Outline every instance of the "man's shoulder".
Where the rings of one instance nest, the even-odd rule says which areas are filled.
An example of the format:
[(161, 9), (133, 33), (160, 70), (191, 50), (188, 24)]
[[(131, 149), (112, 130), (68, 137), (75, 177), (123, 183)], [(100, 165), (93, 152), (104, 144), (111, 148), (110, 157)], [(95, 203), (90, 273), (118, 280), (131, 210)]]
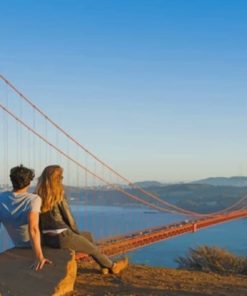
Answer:
[(32, 193), (27, 193), (31, 196), (29, 197), (35, 198), (39, 198), (40, 199), (41, 198), (38, 194)]
[(31, 211), (40, 212), (41, 206), (42, 200), (41, 202), (41, 197), (39, 195), (35, 194), (31, 194), (30, 199), (30, 209)]
[(0, 194), (1, 195), (12, 194), (12, 191), (6, 190), (5, 191), (1, 191)]
[(27, 192), (23, 194), (25, 195), (23, 196), (33, 199), (40, 199), (40, 196), (34, 193)]
[(32, 193), (27, 192), (21, 196), (21, 202), (23, 202), (31, 205), (31, 207), (34, 205), (40, 205), (41, 203), (41, 197), (39, 195)]
[(13, 197), (13, 192), (9, 191), (2, 191), (4, 192), (0, 192), (0, 197), (1, 199), (7, 197)]
[(28, 197), (30, 198), (32, 202), (41, 202), (41, 197), (39, 195), (32, 193), (28, 193)]

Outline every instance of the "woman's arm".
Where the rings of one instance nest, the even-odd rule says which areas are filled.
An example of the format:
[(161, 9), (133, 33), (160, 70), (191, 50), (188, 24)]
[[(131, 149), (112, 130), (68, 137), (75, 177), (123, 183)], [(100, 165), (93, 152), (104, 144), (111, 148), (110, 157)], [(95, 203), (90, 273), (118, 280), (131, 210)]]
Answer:
[(72, 231), (78, 234), (80, 234), (80, 232), (78, 228), (75, 220), (71, 211), (70, 207), (66, 198), (64, 197), (63, 201), (59, 204), (59, 208), (62, 215), (65, 223), (70, 227)]
[(52, 262), (44, 257), (43, 254), (41, 246), (41, 242), (39, 226), (39, 213), (37, 212), (31, 211), (28, 216), (28, 226), (30, 238), (32, 245), (33, 250), (35, 254), (36, 260), (33, 266), (34, 269), (37, 270), (42, 269), (46, 262), (47, 263), (52, 263)]

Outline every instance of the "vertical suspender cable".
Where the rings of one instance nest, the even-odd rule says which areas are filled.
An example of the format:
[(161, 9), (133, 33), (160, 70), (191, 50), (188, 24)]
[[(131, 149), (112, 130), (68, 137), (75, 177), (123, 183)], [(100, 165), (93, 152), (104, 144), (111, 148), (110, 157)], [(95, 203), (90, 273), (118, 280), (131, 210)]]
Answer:
[[(56, 146), (59, 147), (60, 146), (59, 141), (59, 130), (56, 129)], [(56, 151), (56, 161), (59, 166), (60, 162), (60, 156), (59, 158), (60, 154)]]
[[(71, 180), (70, 175), (70, 163), (69, 159), (67, 159), (66, 164), (66, 168), (67, 174), (66, 172), (67, 178), (67, 184), (68, 186), (72, 185), (70, 183)], [(67, 152), (67, 155), (71, 156), (70, 155), (70, 143), (68, 139), (66, 139), (67, 149), (66, 148)]]
[[(36, 168), (36, 141), (36, 137), (33, 135), (31, 147), (31, 151), (29, 152), (33, 152), (29, 154), (32, 155), (32, 167)], [(33, 129), (36, 130), (36, 111), (33, 107), (32, 110), (32, 116), (33, 116), (32, 120), (33, 125)], [(41, 157), (41, 155), (39, 154), (37, 154), (38, 157)]]
[[(21, 164), (22, 162), (24, 166), (25, 165), (23, 153), (24, 150), (25, 152), (25, 149), (23, 149), (24, 144), (25, 144), (23, 140), (23, 134), (25, 131), (24, 132), (21, 126), (20, 127), (20, 140), (19, 142), (20, 146), (18, 147), (20, 151), (20, 158)], [(20, 113), (19, 117), (22, 119), (23, 119), (22, 112), (22, 101), (20, 101), (19, 110), (19, 115)]]
[[(8, 146), (9, 138), (8, 125), (9, 127), (8, 117), (6, 113), (5, 116), (5, 130), (4, 128), (5, 134), (5, 155), (4, 159), (5, 163), (5, 167), (4, 165), (6, 171), (5, 172), (5, 183), (8, 189), (9, 185), (9, 177), (8, 179), (9, 173), (8, 156), (8, 151), (9, 147)], [(8, 89), (6, 89), (6, 103), (7, 109), (9, 104), (8, 95)]]
[[(45, 144), (45, 166), (49, 165), (48, 164), (48, 145)], [(48, 133), (47, 128), (47, 120), (45, 117), (45, 138), (48, 139), (47, 136)]]

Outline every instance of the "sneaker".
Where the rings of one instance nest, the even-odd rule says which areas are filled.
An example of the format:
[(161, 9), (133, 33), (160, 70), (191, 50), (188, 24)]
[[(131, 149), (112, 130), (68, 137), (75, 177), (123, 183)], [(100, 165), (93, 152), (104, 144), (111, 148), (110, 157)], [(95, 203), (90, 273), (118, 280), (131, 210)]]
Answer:
[(109, 274), (110, 270), (109, 272), (109, 268), (101, 268), (101, 274), (105, 275)]
[(110, 273), (117, 274), (119, 273), (128, 266), (128, 257), (127, 259), (126, 257), (114, 263), (110, 271), (112, 272)]

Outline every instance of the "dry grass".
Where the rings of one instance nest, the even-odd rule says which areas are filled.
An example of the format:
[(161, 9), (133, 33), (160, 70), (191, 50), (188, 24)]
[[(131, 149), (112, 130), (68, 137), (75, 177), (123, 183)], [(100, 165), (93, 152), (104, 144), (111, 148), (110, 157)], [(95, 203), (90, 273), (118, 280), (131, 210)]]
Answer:
[(237, 256), (223, 249), (216, 247), (201, 246), (195, 249), (190, 249), (189, 253), (184, 257), (180, 257), (175, 261), (179, 264), (179, 268), (198, 271), (211, 272), (218, 273), (224, 275), (234, 274), (247, 275), (247, 258), (243, 257)]
[(101, 275), (95, 263), (89, 263), (79, 262), (78, 267), (78, 274), (74, 291), (73, 296), (135, 296), (141, 296), (145, 295), (152, 296), (234, 296), (247, 296), (247, 259), (242, 257), (238, 257), (224, 250), (214, 247), (209, 247), (203, 246), (196, 249), (191, 249), (187, 257), (178, 259), (180, 266), (187, 269), (191, 269), (192, 271), (177, 269), (170, 269), (131, 264), (119, 275)]
[(78, 270), (78, 274), (74, 291), (73, 296), (140, 296), (217, 296), (247, 296), (247, 276), (239, 275), (225, 275), (223, 276), (218, 274), (193, 271), (170, 269), (137, 265), (131, 265), (118, 276), (114, 275), (110, 275), (102, 276), (96, 268), (95, 264), (91, 264), (79, 263)]

